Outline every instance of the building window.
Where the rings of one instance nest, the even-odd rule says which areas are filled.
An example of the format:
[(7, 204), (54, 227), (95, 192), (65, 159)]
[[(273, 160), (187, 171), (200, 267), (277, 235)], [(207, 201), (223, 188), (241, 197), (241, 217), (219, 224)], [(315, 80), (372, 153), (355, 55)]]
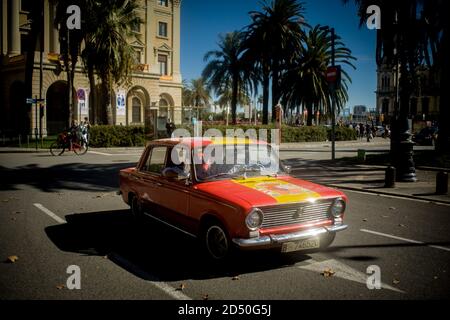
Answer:
[[(32, 6), (33, 1), (31, 0), (20, 0), (21, 2), (21, 8), (20, 6), (21, 11), (31, 13), (33, 4)], [(19, 0), (15, 0), (13, 1), (17, 1)]]
[(168, 0), (158, 0), (159, 5), (162, 6), (168, 7)]
[(136, 50), (135, 48), (134, 57), (134, 64), (137, 65), (141, 64), (141, 50)]
[(140, 123), (141, 121), (141, 110), (142, 104), (139, 98), (135, 97), (133, 97), (132, 102), (132, 123)]
[(158, 35), (162, 37), (167, 37), (167, 23), (163, 22), (159, 22), (159, 24)]
[(163, 75), (168, 75), (168, 70), (167, 55), (158, 55), (158, 61), (160, 69), (160, 75), (165, 76)]

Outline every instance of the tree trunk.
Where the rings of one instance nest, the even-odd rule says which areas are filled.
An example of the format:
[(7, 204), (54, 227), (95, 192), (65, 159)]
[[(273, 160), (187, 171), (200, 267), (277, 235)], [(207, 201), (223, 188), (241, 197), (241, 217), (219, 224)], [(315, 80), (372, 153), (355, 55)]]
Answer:
[(313, 114), (313, 104), (310, 102), (309, 101), (306, 105), (307, 111), (307, 126), (312, 126)]
[(269, 93), (269, 77), (268, 73), (265, 73), (263, 76), (263, 104), (262, 117), (263, 115), (262, 123), (263, 125), (267, 125), (268, 123), (268, 113)]
[(237, 105), (238, 91), (238, 87), (237, 76), (234, 76), (232, 82), (232, 99), (231, 103), (232, 119), (232, 124), (235, 125), (236, 125), (236, 113)]
[(90, 65), (87, 69), (88, 76), (90, 88), (89, 105), (90, 109), (91, 109), (90, 114), (92, 117), (89, 121), (93, 124), (97, 124), (97, 109), (96, 100), (97, 102), (96, 95), (97, 95), (96, 88), (95, 77), (93, 68)]
[(110, 75), (108, 75), (106, 80), (105, 81), (104, 91), (106, 100), (105, 102), (106, 112), (106, 120), (108, 125), (113, 125), (113, 113), (111, 101), (111, 96), (112, 90), (111, 79)]
[(279, 80), (278, 63), (274, 61), (273, 65), (272, 74), (272, 121), (276, 121), (276, 114), (275, 109), (279, 101)]

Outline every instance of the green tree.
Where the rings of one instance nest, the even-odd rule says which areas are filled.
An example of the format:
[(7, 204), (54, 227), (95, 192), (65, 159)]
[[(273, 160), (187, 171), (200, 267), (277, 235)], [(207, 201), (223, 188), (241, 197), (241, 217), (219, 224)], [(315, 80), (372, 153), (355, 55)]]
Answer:
[(210, 51), (205, 55), (204, 60), (208, 62), (203, 71), (202, 75), (206, 80), (209, 89), (214, 90), (217, 95), (221, 95), (225, 94), (231, 90), (231, 102), (232, 122), (236, 125), (236, 112), (239, 96), (246, 91), (250, 84), (250, 75), (242, 56), (242, 34), (238, 32), (232, 32), (220, 37), (219, 46), (220, 50)]
[[(307, 33), (307, 35), (302, 44), (303, 47), (287, 67), (287, 71), (283, 74), (281, 82), (283, 90), (282, 95), (284, 105), (292, 108), (297, 107), (297, 113), (299, 105), (305, 105), (308, 112), (307, 125), (311, 126), (314, 113), (319, 110), (322, 114), (331, 112), (331, 101), (333, 92), (330, 90), (325, 76), (327, 68), (331, 63), (332, 57), (332, 41), (331, 36), (327, 30), (321, 30), (321, 25), (317, 25)], [(346, 65), (352, 68), (355, 68), (351, 61), (356, 59), (351, 54), (351, 50), (346, 48), (340, 37), (336, 35), (335, 40), (335, 61), (337, 65)], [(351, 83), (351, 79), (345, 69), (342, 69), (342, 85), (336, 92), (335, 100), (338, 113), (343, 106), (344, 106), (348, 99), (348, 83)]]
[(263, 4), (261, 11), (254, 11), (250, 12), (252, 23), (245, 28), (246, 37), (243, 45), (246, 50), (244, 55), (245, 59), (252, 62), (258, 68), (263, 90), (263, 123), (268, 124), (269, 83), (272, 79), (272, 120), (275, 116), (274, 109), (281, 97), (280, 77), (284, 69), (283, 66), (290, 61), (301, 48), (301, 42), (304, 37), (304, 33), (302, 27), (306, 25), (303, 15), (304, 10), (303, 4), (295, 0), (274, 0), (270, 1), (266, 0)]
[(208, 106), (210, 102), (210, 95), (208, 90), (206, 87), (204, 79), (201, 76), (200, 78), (191, 80), (190, 86), (189, 91), (190, 89), (190, 98), (193, 106), (196, 108), (197, 112), (197, 118), (200, 119), (201, 111), (200, 113), (200, 108), (204, 108)]
[[(114, 84), (120, 85), (129, 83), (131, 74), (134, 67), (134, 50), (128, 40), (133, 36), (132, 27), (141, 22), (135, 11), (138, 7), (136, 0), (107, 0), (98, 2), (97, 13), (98, 24), (92, 32), (86, 36), (86, 47), (89, 51), (91, 55), (86, 55), (86, 59), (93, 58), (94, 60), (92, 66), (101, 80), (104, 97), (107, 124), (113, 124), (113, 115), (111, 99)], [(88, 66), (90, 61), (86, 61)]]

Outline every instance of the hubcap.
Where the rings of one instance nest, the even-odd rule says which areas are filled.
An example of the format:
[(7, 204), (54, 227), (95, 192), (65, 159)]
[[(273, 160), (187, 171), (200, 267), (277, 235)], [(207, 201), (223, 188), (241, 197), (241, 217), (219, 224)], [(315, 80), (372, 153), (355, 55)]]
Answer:
[(225, 257), (228, 251), (228, 247), (229, 247), (227, 238), (225, 233), (219, 226), (213, 226), (208, 229), (206, 236), (206, 242), (207, 248), (210, 254), (216, 259), (221, 259)]

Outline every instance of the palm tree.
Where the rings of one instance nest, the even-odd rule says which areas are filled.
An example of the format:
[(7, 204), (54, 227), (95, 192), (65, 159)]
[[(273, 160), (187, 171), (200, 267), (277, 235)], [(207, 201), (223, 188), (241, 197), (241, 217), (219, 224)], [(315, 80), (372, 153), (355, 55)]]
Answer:
[(247, 72), (245, 61), (241, 57), (243, 48), (242, 43), (243, 35), (238, 32), (232, 32), (220, 37), (219, 46), (220, 50), (210, 51), (206, 53), (204, 60), (208, 62), (203, 71), (202, 75), (206, 80), (209, 89), (214, 91), (218, 96), (231, 89), (231, 100), (232, 122), (236, 125), (236, 110), (238, 102), (238, 98), (241, 92), (246, 90), (250, 85), (250, 72)]
[[(84, 0), (71, 1), (73, 0), (56, 0), (56, 11), (54, 23), (57, 28), (59, 28), (59, 38), (62, 58), (67, 75), (68, 91), (69, 118), (68, 120), (70, 125), (73, 119), (73, 103), (74, 99), (73, 94), (73, 86), (75, 74), (75, 70), (77, 65), (80, 52), (81, 45), (89, 29), (91, 24), (89, 20), (91, 20), (92, 13), (95, 12), (92, 5), (94, 3)], [(66, 11), (68, 7), (73, 4), (75, 4), (79, 6), (82, 12), (86, 13), (81, 30), (69, 30), (67, 27), (66, 22), (69, 15)]]
[(283, 65), (291, 60), (296, 52), (301, 49), (301, 42), (304, 37), (304, 33), (302, 27), (306, 25), (304, 21), (303, 12), (303, 4), (295, 0), (266, 0), (263, 4), (262, 12), (254, 11), (250, 12), (252, 23), (246, 27), (246, 38), (244, 42), (244, 46), (246, 50), (244, 57), (255, 64), (259, 68), (263, 91), (263, 123), (268, 124), (268, 104), (270, 76), (272, 79), (272, 120), (275, 116), (274, 108), (278, 103), (281, 96), (280, 84), (279, 80), (283, 69)]
[(206, 88), (204, 79), (201, 76), (200, 78), (191, 80), (190, 89), (189, 89), (191, 93), (191, 97), (193, 105), (197, 110), (197, 117), (199, 120), (200, 116), (200, 108), (208, 106), (210, 102), (210, 97), (208, 89)]
[[(327, 68), (330, 65), (332, 57), (332, 40), (327, 31), (321, 30), (321, 26), (318, 25), (311, 29), (304, 40), (302, 49), (288, 66), (287, 71), (283, 74), (281, 82), (283, 89), (282, 97), (285, 105), (293, 108), (302, 105), (306, 106), (308, 114), (307, 123), (308, 127), (312, 125), (313, 114), (317, 111), (324, 113), (330, 112), (332, 93), (330, 89), (325, 76)], [(356, 59), (351, 55), (351, 51), (344, 45), (339, 36), (336, 36), (335, 45), (335, 60), (338, 65), (346, 65), (355, 68), (351, 61)], [(338, 112), (344, 106), (348, 99), (348, 83), (352, 82), (346, 70), (342, 69), (343, 78), (341, 87), (336, 92), (335, 100)]]
[(134, 58), (134, 50), (128, 41), (133, 35), (131, 27), (141, 22), (135, 11), (138, 7), (136, 0), (107, 0), (98, 2), (98, 23), (92, 33), (87, 35), (86, 39), (87, 59), (90, 57), (94, 59), (92, 65), (86, 64), (97, 72), (100, 78), (105, 98), (107, 124), (113, 124), (113, 115), (111, 99), (113, 84), (121, 85), (130, 81), (130, 76), (133, 70)]

